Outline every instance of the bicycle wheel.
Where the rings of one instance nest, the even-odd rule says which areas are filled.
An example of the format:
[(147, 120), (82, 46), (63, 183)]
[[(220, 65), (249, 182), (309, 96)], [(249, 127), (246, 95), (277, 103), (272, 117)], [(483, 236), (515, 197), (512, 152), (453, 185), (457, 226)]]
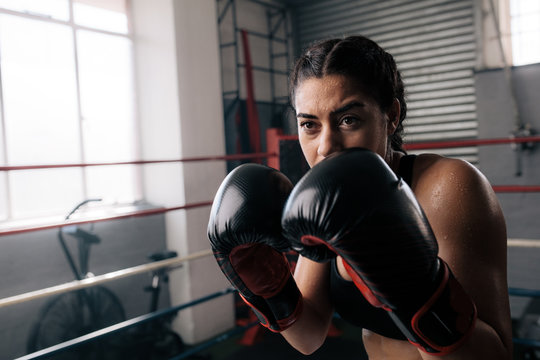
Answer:
[(130, 344), (124, 353), (126, 359), (135, 360), (166, 360), (181, 353), (185, 349), (185, 345), (179, 335), (168, 329), (164, 329), (154, 326), (148, 326), (149, 324), (142, 324), (141, 326), (133, 328), (128, 331), (129, 336), (126, 344)]
[(161, 329), (155, 333), (152, 345), (151, 353), (154, 360), (169, 359), (174, 356), (178, 355), (185, 350), (185, 346), (181, 338), (178, 334), (164, 326), (164, 324), (161, 324)]
[[(125, 315), (123, 307), (117, 297), (107, 288), (100, 286), (96, 286), (91, 288), (62, 294), (48, 302), (43, 308), (39, 317), (30, 334), (27, 346), (27, 351), (32, 352), (43, 349), (125, 320)], [(89, 360), (100, 359), (117, 359), (118, 347), (115, 340), (110, 336), (98, 340), (92, 341), (54, 355), (50, 359), (62, 360), (73, 359)]]

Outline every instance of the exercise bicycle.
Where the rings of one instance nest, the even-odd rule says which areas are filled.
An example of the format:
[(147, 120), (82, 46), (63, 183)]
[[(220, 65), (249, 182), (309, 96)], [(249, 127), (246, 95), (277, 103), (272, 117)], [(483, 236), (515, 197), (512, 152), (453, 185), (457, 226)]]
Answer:
[[(40, 311), (40, 315), (31, 330), (27, 343), (27, 351), (31, 353), (69, 340), (126, 320), (125, 312), (120, 300), (112, 291), (101, 285), (61, 294), (48, 301)], [(170, 323), (174, 315), (144, 323), (124, 331), (71, 348), (53, 355), (48, 359), (63, 360), (73, 359), (90, 360), (143, 359), (147, 360), (167, 359), (182, 352), (185, 346), (180, 336), (170, 328)], [(60, 245), (75, 279), (80, 280), (94, 276), (89, 270), (88, 265), (91, 246), (101, 243), (100, 237), (93, 233), (93, 223), (87, 231), (78, 226), (66, 226), (59, 228), (57, 235)], [(168, 280), (167, 269), (158, 269), (152, 273), (151, 284), (144, 289), (150, 293), (149, 313), (157, 310), (162, 283)], [(65, 234), (77, 239), (78, 262), (77, 264), (66, 242)], [(150, 255), (149, 260), (158, 261), (177, 256), (176, 252), (166, 251)], [(64, 219), (68, 220), (77, 211), (89, 202), (99, 201), (102, 199), (88, 199), (76, 205)]]

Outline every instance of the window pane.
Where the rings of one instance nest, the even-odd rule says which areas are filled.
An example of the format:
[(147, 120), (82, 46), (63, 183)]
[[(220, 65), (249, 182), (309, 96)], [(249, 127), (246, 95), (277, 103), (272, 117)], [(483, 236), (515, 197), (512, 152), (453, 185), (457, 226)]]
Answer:
[(540, 62), (540, 47), (530, 45), (540, 43), (540, 1), (536, 0), (511, 0), (511, 19), (512, 41), (513, 65), (522, 65)]
[(117, 166), (90, 167), (86, 169), (88, 185), (88, 196), (91, 198), (101, 198), (108, 202), (130, 202), (141, 198), (136, 193), (136, 188), (135, 179), (137, 170), (135, 166), (123, 165)]
[(76, 85), (72, 35), (70, 28), (57, 24), (31, 20), (9, 15), (0, 15), (0, 52), (2, 56), (2, 81), (4, 100), (5, 127), (7, 146), (7, 159), (9, 164), (16, 165), (24, 164), (76, 162), (80, 161), (79, 126), (77, 110)]
[(8, 207), (7, 198), (8, 200), (7, 191), (7, 183), (6, 185), (7, 173), (5, 172), (0, 172), (0, 221), (6, 220), (8, 213), (7, 211)]
[(23, 218), (45, 216), (49, 216), (55, 214), (64, 214), (72, 208), (74, 204), (84, 199), (82, 187), (82, 170), (77, 168), (67, 168), (65, 169), (52, 169), (28, 171), (15, 171), (9, 173), (10, 180), (12, 209), (14, 218)]
[(540, 30), (540, 18), (538, 14), (533, 13), (531, 14), (525, 14), (521, 16), (514, 21), (514, 23), (518, 23), (516, 25), (516, 30), (518, 30), (518, 32), (527, 32), (536, 31)]
[(125, 0), (74, 0), (74, 20), (76, 24), (103, 30), (127, 34), (128, 30), (128, 24), (126, 10)]
[(55, 19), (67, 21), (69, 20), (69, 7), (68, 0), (0, 0), (0, 6), (7, 9), (46, 17), (50, 17)]
[(131, 45), (128, 39), (124, 38), (85, 31), (78, 31), (78, 38), (81, 102), (85, 140), (84, 138), (86, 162), (119, 161), (135, 160), (134, 143), (135, 133), (134, 129), (132, 68), (131, 61)]
[[(80, 25), (119, 33), (115, 35), (79, 29), (69, 21), (69, 0), (0, 0), (0, 6), (10, 10), (66, 21), (61, 23), (12, 14), (0, 14), (0, 41), (1, 67), (5, 144), (1, 144), (2, 136), (0, 126), (0, 165), (11, 165), (125, 161), (135, 159), (135, 130), (133, 73), (131, 40), (125, 36), (128, 32), (125, 0), (73, 0), (74, 22)], [(140, 199), (139, 166), (105, 166), (100, 167), (0, 172), (0, 221), (64, 214), (76, 203), (89, 196), (105, 198), (120, 202)]]
[[(0, 171), (0, 221), (5, 220), (7, 217), (8, 202), (7, 185), (6, 181), (7, 179), (7, 172)], [(2, 122), (4, 120), (0, 117), (0, 165), (6, 165), (5, 159), (4, 148), (5, 146), (3, 142), (4, 137), (3, 134), (3, 127)]]
[(523, 33), (516, 37), (513, 37), (512, 44), (513, 53), (514, 61), (514, 65), (523, 65), (535, 63), (540, 62), (540, 46), (530, 46), (530, 44), (540, 41), (540, 31), (535, 32)]
[(537, 0), (519, 0), (518, 3), (518, 10), (522, 15), (526, 15), (526, 14), (531, 12), (540, 11), (540, 2)]
[(4, 126), (3, 122), (4, 120), (1, 116), (0, 118), (0, 165), (6, 165), (6, 156), (4, 152), (5, 148), (4, 139), (5, 139), (3, 131)]

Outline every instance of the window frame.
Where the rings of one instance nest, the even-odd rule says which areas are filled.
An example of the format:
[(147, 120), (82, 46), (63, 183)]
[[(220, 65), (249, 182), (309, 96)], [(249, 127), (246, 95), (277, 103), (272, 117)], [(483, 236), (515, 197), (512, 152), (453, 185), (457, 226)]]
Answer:
[[(82, 25), (75, 23), (74, 10), (74, 0), (66, 0), (69, 8), (69, 16), (68, 20), (57, 19), (32, 12), (22, 12), (0, 7), (0, 13), (19, 17), (35, 21), (39, 21), (67, 26), (71, 33), (72, 38), (76, 94), (75, 93), (77, 114), (76, 122), (78, 145), (80, 152), (81, 166), (86, 160), (84, 137), (84, 129), (82, 108), (78, 40), (78, 31), (85, 31), (123, 38), (130, 42), (131, 74), (132, 88), (129, 95), (133, 100), (131, 107), (133, 131), (133, 138), (128, 140), (133, 144), (133, 162), (140, 157), (140, 131), (136, 89), (135, 48), (135, 42), (133, 28), (133, 17), (131, 0), (125, 0), (127, 25), (126, 33), (111, 31)], [(45, 216), (34, 216), (15, 218), (13, 214), (12, 186), (10, 182), (9, 171), (1, 171), (0, 176), (4, 177), (4, 184), (0, 190), (0, 194), (5, 194), (3, 202), (0, 206), (5, 206), (5, 216), (0, 217), (0, 227), (10, 227), (14, 224), (23, 223), (38, 224), (51, 219), (55, 219), (66, 214), (55, 213)], [(8, 146), (5, 119), (3, 79), (0, 71), (0, 131), (1, 137), (0, 162), (8, 166), (16, 166), (20, 164), (8, 164)], [(133, 203), (137, 203), (144, 199), (142, 170), (137, 165), (126, 165), (135, 167), (133, 182), (134, 186)], [(89, 198), (88, 174), (85, 168), (81, 167), (81, 176), (82, 180), (80, 184), (84, 198)], [(116, 204), (124, 207), (131, 204)], [(83, 199), (75, 199), (76, 202)]]

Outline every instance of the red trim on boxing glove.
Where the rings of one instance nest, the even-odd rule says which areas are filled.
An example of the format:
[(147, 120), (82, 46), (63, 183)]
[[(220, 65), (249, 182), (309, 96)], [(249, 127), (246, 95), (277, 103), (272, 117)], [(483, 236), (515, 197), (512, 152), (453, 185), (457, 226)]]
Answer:
[(259, 321), (261, 325), (273, 331), (270, 327), (270, 323), (268, 317), (265, 316), (262, 312), (258, 311), (256, 307), (251, 303), (239, 292), (238, 294), (247, 305), (253, 310)]
[[(231, 266), (245, 288), (246, 295), (240, 287), (239, 293), (245, 303), (251, 307), (263, 326), (274, 332), (279, 332), (291, 326), (297, 319), (303, 307), (302, 302), (302, 297), (294, 281), (287, 258), (284, 254), (265, 244), (259, 243), (248, 243), (237, 246), (230, 252), (229, 259)], [(248, 291), (259, 299), (252, 298), (248, 295)], [(249, 297), (255, 304), (248, 300)]]
[(347, 272), (351, 277), (353, 281), (356, 286), (361, 292), (364, 297), (372, 306), (385, 309), (387, 311), (392, 311), (392, 309), (385, 304), (382, 303), (375, 295), (372, 291), (365, 283), (355, 270), (342, 258), (342, 262)]
[(300, 240), (302, 244), (309, 246), (314, 246), (323, 245), (325, 246), (333, 252), (335, 252), (335, 250), (326, 242), (320, 238), (315, 236), (309, 235), (303, 235)]
[(302, 312), (303, 308), (303, 302), (301, 298), (298, 302), (296, 307), (294, 311), (289, 317), (282, 319), (278, 319), (276, 320), (280, 328), (280, 330), (274, 330), (270, 328), (269, 329), (274, 332), (280, 332), (288, 328), (294, 324), (297, 320)]
[[(256, 306), (251, 303), (240, 293), (239, 294), (242, 299), (253, 311), (262, 325), (274, 333), (278, 333), (290, 327), (296, 322), (300, 315), (303, 309), (303, 301), (301, 297), (297, 300), (296, 306), (294, 310), (290, 315), (285, 318), (281, 319), (275, 319), (276, 323), (278, 327), (276, 328), (273, 327), (267, 316), (265, 316), (263, 312), (259, 311)], [(269, 302), (273, 301), (270, 298)]]
[[(374, 294), (371, 290), (353, 268), (342, 258), (342, 262), (347, 272), (351, 277), (353, 281), (357, 287), (361, 292), (368, 302), (372, 305), (376, 307), (383, 308), (388, 311), (391, 311), (391, 309), (381, 302)], [(301, 237), (301, 242), (307, 246), (311, 246), (324, 245), (333, 252), (339, 254), (330, 244), (323, 240), (315, 236), (309, 235), (305, 235)]]
[[(424, 351), (437, 356), (442, 356), (450, 354), (463, 344), (474, 328), (477, 316), (477, 310), (475, 304), (451, 272), (448, 265), (444, 261), (440, 259), (440, 263), (443, 268), (443, 278), (438, 288), (428, 301), (416, 312), (411, 320), (411, 325), (416, 335), (430, 347), (438, 352), (427, 351), (425, 347), (420, 344), (410, 342)], [(458, 340), (448, 345), (443, 345), (439, 344), (428, 334), (434, 332), (428, 328), (431, 325), (437, 327), (444, 327), (461, 335)], [(451, 315), (450, 318), (456, 323), (445, 323), (445, 321), (452, 321), (447, 318), (437, 316), (437, 306), (441, 306), (442, 310), (449, 310)], [(433, 319), (437, 319), (438, 323), (434, 323), (432, 319), (424, 320), (429, 317)]]

